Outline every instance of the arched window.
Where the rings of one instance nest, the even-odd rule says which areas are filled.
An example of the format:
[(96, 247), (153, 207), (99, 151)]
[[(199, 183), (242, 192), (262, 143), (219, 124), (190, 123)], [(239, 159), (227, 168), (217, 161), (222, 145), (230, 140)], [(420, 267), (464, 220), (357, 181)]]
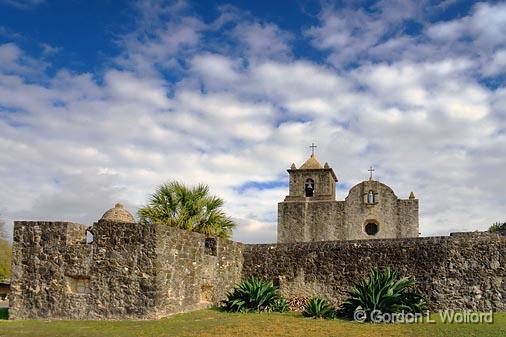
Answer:
[(305, 183), (305, 196), (308, 197), (313, 197), (314, 195), (314, 180), (310, 178), (308, 178)]
[(368, 222), (365, 226), (365, 230), (366, 234), (367, 234), (371, 236), (376, 235), (379, 230), (379, 227), (377, 223), (372, 222)]
[(373, 191), (369, 191), (367, 197), (367, 203), (370, 204), (374, 204), (375, 202), (375, 196)]

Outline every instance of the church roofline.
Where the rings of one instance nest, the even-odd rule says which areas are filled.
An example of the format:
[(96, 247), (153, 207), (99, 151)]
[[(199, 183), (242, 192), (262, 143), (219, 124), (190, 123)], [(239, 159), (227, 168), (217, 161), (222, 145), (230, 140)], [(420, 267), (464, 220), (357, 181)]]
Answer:
[(288, 173), (302, 171), (308, 172), (312, 171), (317, 172), (326, 171), (330, 171), (331, 174), (334, 179), (335, 182), (338, 182), (337, 176), (336, 175), (332, 168), (316, 168), (306, 169), (300, 168), (298, 169), (287, 169), (287, 171)]

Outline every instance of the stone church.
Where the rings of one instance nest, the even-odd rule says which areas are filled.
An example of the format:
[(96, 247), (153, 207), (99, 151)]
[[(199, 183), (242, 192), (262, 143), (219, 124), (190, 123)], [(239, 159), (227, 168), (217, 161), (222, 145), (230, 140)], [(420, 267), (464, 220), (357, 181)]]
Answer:
[(284, 201), (278, 204), (278, 243), (320, 241), (400, 238), (419, 237), (418, 201), (412, 191), (408, 199), (399, 199), (390, 187), (372, 178), (372, 167), (369, 180), (363, 181), (351, 188), (344, 201), (336, 201), (336, 184), (338, 180), (332, 168), (326, 163), (322, 166), (315, 156), (313, 147), (313, 152), (305, 163), (299, 169), (293, 163), (288, 171), (289, 175), (289, 195), (285, 197)]

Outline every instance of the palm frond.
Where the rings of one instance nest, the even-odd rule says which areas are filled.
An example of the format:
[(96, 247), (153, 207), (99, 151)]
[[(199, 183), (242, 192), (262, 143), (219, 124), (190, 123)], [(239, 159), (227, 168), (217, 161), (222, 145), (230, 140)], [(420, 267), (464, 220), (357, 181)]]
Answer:
[(222, 238), (230, 238), (232, 230), (236, 225), (233, 220), (222, 211), (223, 200), (215, 196), (210, 195), (209, 187), (203, 183), (189, 188), (176, 180), (160, 185), (150, 197), (147, 205), (138, 210), (138, 215), (141, 223), (159, 223), (187, 230), (199, 232), (210, 236), (214, 236)]

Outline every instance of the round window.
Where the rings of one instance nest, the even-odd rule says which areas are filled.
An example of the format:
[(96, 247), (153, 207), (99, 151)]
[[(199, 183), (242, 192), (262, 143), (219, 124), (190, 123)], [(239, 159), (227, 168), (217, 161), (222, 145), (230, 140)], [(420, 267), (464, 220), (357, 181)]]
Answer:
[(370, 222), (366, 224), (365, 229), (366, 234), (371, 235), (375, 235), (379, 231), (378, 224), (371, 222)]

